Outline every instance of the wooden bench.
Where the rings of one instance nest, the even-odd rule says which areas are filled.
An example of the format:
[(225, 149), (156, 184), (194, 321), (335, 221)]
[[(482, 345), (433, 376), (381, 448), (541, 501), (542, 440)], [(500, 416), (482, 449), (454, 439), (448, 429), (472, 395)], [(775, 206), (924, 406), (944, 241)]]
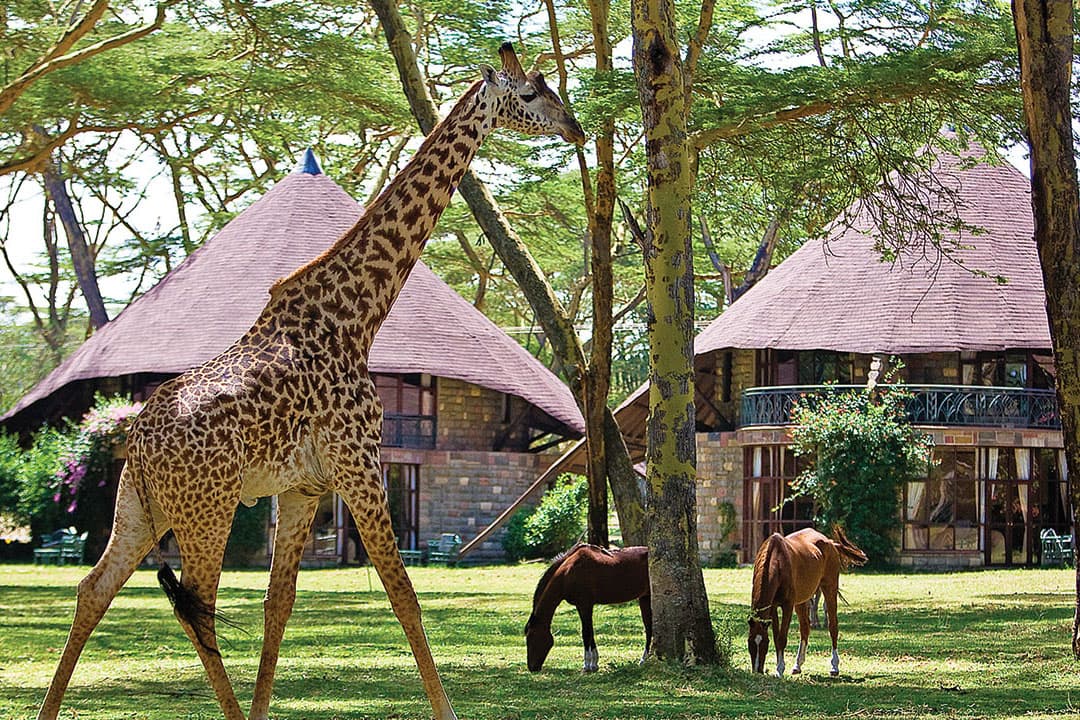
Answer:
[(399, 553), (404, 565), (409, 566), (416, 566), (421, 565), (424, 559), (423, 556), (423, 551), (420, 549), (399, 549)]
[(460, 535), (449, 533), (444, 533), (437, 539), (428, 540), (428, 564), (441, 564), (449, 566), (455, 565), (458, 559), (458, 555), (462, 542)]
[(79, 534), (72, 528), (61, 529), (44, 536), (41, 547), (33, 550), (34, 564), (65, 564), (70, 561), (76, 564), (82, 564), (85, 544), (88, 535), (87, 531)]

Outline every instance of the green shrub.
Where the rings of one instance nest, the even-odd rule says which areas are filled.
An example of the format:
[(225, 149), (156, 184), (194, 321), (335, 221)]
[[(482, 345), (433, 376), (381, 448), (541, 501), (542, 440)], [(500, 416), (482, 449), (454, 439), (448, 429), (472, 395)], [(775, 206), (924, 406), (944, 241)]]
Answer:
[(255, 554), (265, 547), (267, 535), (267, 521), (269, 514), (270, 502), (268, 498), (264, 498), (251, 508), (240, 504), (235, 515), (225, 554), (225, 563), (235, 566), (250, 565)]
[[(723, 669), (731, 668), (736, 650), (740, 645), (739, 640), (745, 639), (746, 627), (746, 613), (731, 609), (711, 613), (711, 619), (714, 630), (718, 663)], [(744, 642), (741, 647), (746, 647)]]
[(808, 396), (798, 402), (793, 412), (794, 427), (792, 432), (794, 453), (809, 458), (810, 466), (793, 483), (795, 492), (815, 498), (818, 508), (817, 522), (826, 532), (837, 524), (842, 526), (851, 540), (867, 553), (873, 566), (892, 562), (900, 527), (900, 489), (908, 480), (926, 475), (930, 461), (932, 441), (907, 422), (904, 403), (911, 394), (894, 386), (876, 394), (866, 390), (842, 393)]
[(25, 523), (27, 519), (20, 512), (19, 504), (21, 481), (21, 471), (23, 463), (23, 452), (16, 437), (5, 433), (0, 433), (0, 515), (5, 516), (18, 523)]
[(33, 436), (32, 446), (22, 456), (17, 517), (24, 522), (28, 522), (35, 537), (51, 532), (66, 525), (64, 508), (60, 504), (57, 475), (60, 469), (60, 458), (64, 441), (64, 435), (56, 429), (44, 427)]
[(553, 488), (546, 493), (537, 507), (531, 510), (521, 510), (510, 519), (503, 542), (503, 547), (509, 559), (515, 560), (551, 557), (567, 549), (584, 534), (586, 521), (588, 486), (583, 478), (575, 479), (569, 476), (560, 476)]

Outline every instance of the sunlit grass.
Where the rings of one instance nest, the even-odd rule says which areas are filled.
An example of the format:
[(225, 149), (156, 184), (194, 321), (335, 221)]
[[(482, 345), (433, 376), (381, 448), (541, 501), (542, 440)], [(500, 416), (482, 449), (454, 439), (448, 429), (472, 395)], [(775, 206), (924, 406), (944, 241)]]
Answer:
[[(461, 718), (500, 720), (634, 718), (1080, 718), (1080, 675), (1069, 650), (1074, 584), (1072, 570), (1000, 570), (946, 574), (853, 573), (843, 576), (841, 588), (849, 604), (840, 606), (841, 678), (828, 677), (828, 633), (814, 630), (803, 677), (779, 679), (749, 674), (743, 622), (750, 589), (749, 569), (705, 571), (713, 616), (733, 633), (734, 663), (730, 670), (637, 664), (644, 640), (636, 604), (596, 610), (601, 672), (583, 676), (577, 612), (565, 604), (555, 618), (556, 644), (541, 674), (525, 671), (522, 630), (541, 565), (507, 567), (459, 569), (410, 568), (424, 611), (425, 625), (448, 692)], [(412, 658), (375, 574), (359, 569), (301, 571), (296, 606), (282, 650), (271, 716), (281, 719), (428, 718), (429, 712)], [(201, 719), (221, 717), (196, 655), (180, 629), (151, 571), (139, 571), (122, 591), (87, 646), (66, 697), (63, 719)], [(74, 589), (87, 568), (64, 568), (0, 565), (0, 719), (33, 717), (54, 669), (74, 610)], [(265, 571), (227, 571), (223, 576), (219, 607), (245, 631), (224, 629), (223, 655), (243, 706), (249, 702), (257, 670)], [(789, 666), (798, 634), (793, 624)]]

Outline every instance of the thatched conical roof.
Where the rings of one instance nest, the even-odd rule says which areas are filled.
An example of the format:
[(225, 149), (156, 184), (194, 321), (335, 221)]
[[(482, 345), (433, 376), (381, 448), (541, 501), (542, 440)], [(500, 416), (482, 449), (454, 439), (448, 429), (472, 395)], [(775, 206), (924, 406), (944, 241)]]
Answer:
[(808, 241), (717, 318), (696, 338), (696, 354), (724, 348), (818, 349), (860, 353), (918, 353), (967, 350), (1044, 349), (1051, 347), (1041, 270), (1034, 242), (1029, 180), (1011, 166), (973, 162), (984, 153), (974, 148), (962, 157), (945, 155), (936, 159), (933, 178), (947, 192), (935, 201), (954, 205), (963, 225), (979, 228), (981, 232), (945, 231), (943, 244), (960, 246), (953, 259), (941, 258), (933, 248), (913, 247), (900, 253), (896, 263), (882, 262), (874, 244), (872, 219), (863, 215), (855, 226), (831, 235), (826, 243)]
[[(301, 171), (290, 174), (240, 214), (152, 288), (91, 337), (0, 419), (18, 424), (18, 417), (80, 381), (140, 374), (178, 374), (220, 354), (249, 328), (268, 301), (268, 290), (274, 281), (321, 254), (362, 215), (359, 205), (310, 161)], [(585, 424), (569, 389), (544, 366), (419, 262), (375, 338), (369, 359), (369, 370), (378, 373), (423, 373), (462, 380), (523, 398), (549, 417), (552, 428), (571, 436), (580, 436)]]

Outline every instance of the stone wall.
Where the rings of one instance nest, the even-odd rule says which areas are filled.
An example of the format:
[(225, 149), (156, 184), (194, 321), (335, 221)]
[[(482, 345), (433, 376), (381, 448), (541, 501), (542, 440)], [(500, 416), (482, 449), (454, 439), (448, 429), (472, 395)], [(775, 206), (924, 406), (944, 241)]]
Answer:
[[(383, 461), (419, 465), (419, 528), (422, 543), (443, 533), (457, 533), (465, 543), (473, 538), (524, 492), (556, 458), (555, 454), (473, 451), (409, 451), (397, 449), (383, 449)], [(506, 526), (497, 531), (468, 556), (471, 561), (491, 561), (504, 559), (502, 541)], [(538, 503), (541, 492), (524, 504), (529, 507)]]
[(437, 391), (437, 434), (436, 447), (441, 450), (493, 450), (497, 441), (502, 440), (504, 448), (522, 448), (526, 440), (523, 429), (516, 429), (509, 438), (502, 438), (509, 425), (508, 420), (518, 417), (525, 408), (525, 401), (513, 396), (456, 379), (439, 377)]
[[(697, 514), (699, 553), (703, 563), (707, 565), (714, 564), (720, 554), (732, 550), (732, 544), (738, 542), (742, 513), (742, 448), (735, 440), (735, 433), (698, 433), (697, 438)], [(722, 506), (729, 502), (734, 509), (736, 525), (727, 535), (723, 535), (724, 515)]]

